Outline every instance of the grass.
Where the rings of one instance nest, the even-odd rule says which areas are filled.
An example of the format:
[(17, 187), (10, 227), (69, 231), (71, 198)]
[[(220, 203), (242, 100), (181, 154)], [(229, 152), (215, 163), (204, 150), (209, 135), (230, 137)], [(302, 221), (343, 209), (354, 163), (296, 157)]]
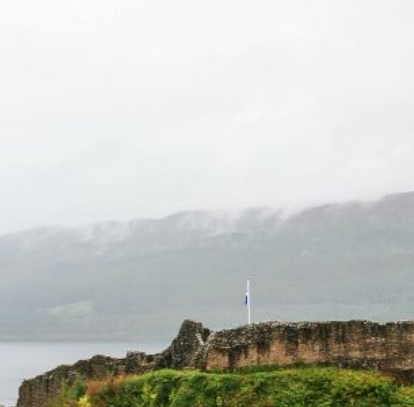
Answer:
[(57, 400), (53, 407), (66, 407), (70, 406), (83, 407), (349, 407), (414, 407), (414, 386), (403, 386), (387, 376), (372, 372), (356, 371), (334, 368), (308, 367), (310, 368), (290, 368), (261, 371), (234, 373), (162, 370), (139, 376), (112, 377), (104, 381), (91, 381), (86, 386), (66, 391), (66, 395)]

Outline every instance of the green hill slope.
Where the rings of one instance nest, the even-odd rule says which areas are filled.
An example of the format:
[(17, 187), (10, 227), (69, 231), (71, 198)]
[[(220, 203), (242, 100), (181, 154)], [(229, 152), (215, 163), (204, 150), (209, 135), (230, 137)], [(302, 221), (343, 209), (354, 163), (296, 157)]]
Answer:
[(255, 320), (308, 321), (362, 319), (385, 321), (411, 319), (414, 314), (414, 192), (394, 195), (372, 203), (359, 202), (327, 205), (308, 209), (287, 218), (282, 217), (280, 212), (264, 208), (249, 209), (236, 215), (199, 211), (179, 213), (160, 219), (105, 223), (77, 229), (39, 229), (0, 237), (0, 339), (5, 340), (58, 340), (133, 341), (141, 343), (167, 343), (183, 319), (203, 320), (215, 330), (245, 322), (244, 283), (246, 274), (252, 276)]
[(72, 389), (67, 389), (53, 407), (75, 406), (82, 407), (232, 407), (386, 407), (390, 406), (401, 407), (414, 406), (414, 386), (402, 386), (390, 378), (376, 373), (328, 368), (293, 368), (239, 373), (204, 373), (196, 371), (160, 371), (143, 375), (109, 379), (103, 382), (91, 382), (86, 385), (80, 384)]

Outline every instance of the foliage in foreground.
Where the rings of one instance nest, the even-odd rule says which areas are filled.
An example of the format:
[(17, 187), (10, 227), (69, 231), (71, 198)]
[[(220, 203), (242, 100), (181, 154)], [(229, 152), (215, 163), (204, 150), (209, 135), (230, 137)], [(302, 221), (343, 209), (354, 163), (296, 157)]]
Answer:
[(354, 371), (331, 368), (296, 368), (261, 372), (247, 373), (206, 373), (195, 371), (177, 371), (165, 370), (137, 376), (114, 378), (99, 382), (89, 382), (85, 391), (75, 396), (73, 391), (66, 391), (67, 395), (55, 403), (53, 407), (199, 407), (352, 407), (414, 407), (414, 386), (402, 386), (385, 376), (371, 372)]

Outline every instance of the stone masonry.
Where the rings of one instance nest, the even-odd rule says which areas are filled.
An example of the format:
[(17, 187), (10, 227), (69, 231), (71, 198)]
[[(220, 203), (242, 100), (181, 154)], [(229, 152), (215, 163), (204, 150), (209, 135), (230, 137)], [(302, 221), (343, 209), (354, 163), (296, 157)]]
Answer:
[(122, 359), (115, 359), (99, 355), (87, 361), (81, 361), (71, 366), (61, 366), (50, 372), (32, 379), (24, 381), (19, 391), (18, 407), (45, 407), (59, 392), (63, 383), (72, 383), (78, 378), (86, 379), (99, 378), (122, 374), (138, 374), (162, 368), (193, 368), (205, 370), (235, 369), (256, 366), (307, 364), (312, 365), (327, 365), (377, 370), (387, 373), (408, 381), (414, 382), (414, 322), (402, 322), (382, 324), (364, 321), (283, 323), (275, 322), (262, 323), (216, 332), (212, 332), (196, 322), (184, 321), (178, 335), (164, 352), (151, 356), (140, 352), (132, 352)]

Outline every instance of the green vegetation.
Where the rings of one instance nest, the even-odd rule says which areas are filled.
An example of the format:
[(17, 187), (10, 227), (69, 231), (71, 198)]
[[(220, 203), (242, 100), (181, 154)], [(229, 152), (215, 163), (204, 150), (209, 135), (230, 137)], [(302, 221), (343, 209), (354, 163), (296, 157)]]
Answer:
[(206, 373), (195, 371), (180, 371), (164, 370), (143, 375), (114, 378), (99, 382), (89, 382), (85, 388), (78, 385), (77, 391), (65, 391), (65, 395), (56, 400), (53, 407), (229, 407), (370, 407), (414, 407), (414, 386), (404, 386), (385, 376), (373, 372), (355, 371), (333, 368), (312, 368), (275, 369), (271, 371), (236, 373)]

